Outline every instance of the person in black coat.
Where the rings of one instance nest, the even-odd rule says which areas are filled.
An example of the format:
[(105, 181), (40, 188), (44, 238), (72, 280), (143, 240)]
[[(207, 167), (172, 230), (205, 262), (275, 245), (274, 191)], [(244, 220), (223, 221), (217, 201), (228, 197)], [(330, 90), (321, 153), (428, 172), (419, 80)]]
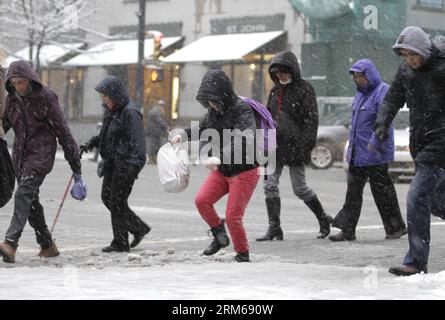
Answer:
[(445, 218), (445, 211), (442, 205), (445, 193), (445, 48), (443, 42), (439, 48), (431, 40), (428, 34), (418, 27), (410, 26), (403, 30), (393, 48), (403, 61), (390, 88), (377, 117), (375, 129), (376, 137), (383, 142), (388, 136), (388, 129), (397, 112), (406, 104), (410, 112), (410, 151), (416, 167), (416, 174), (412, 181), (408, 192), (407, 213), (409, 249), (401, 266), (391, 267), (388, 272), (398, 275), (410, 275), (427, 271), (428, 260), (430, 248), (430, 228), (431, 214)]
[(147, 113), (147, 125), (146, 130), (148, 146), (148, 152), (149, 162), (156, 164), (156, 160), (157, 154), (162, 145), (166, 143), (168, 139), (168, 126), (167, 122), (165, 118), (165, 103), (163, 100), (159, 100), (157, 104)]
[(306, 185), (305, 172), (305, 165), (310, 162), (310, 153), (315, 145), (318, 127), (318, 113), (315, 93), (313, 87), (301, 77), (299, 64), (296, 56), (291, 52), (283, 52), (276, 54), (269, 67), (269, 74), (275, 84), (270, 93), (267, 106), (277, 124), (276, 138), (277, 137), (276, 166), (274, 173), (266, 177), (265, 184), (266, 203), (269, 222), (269, 227), (265, 235), (256, 241), (266, 241), (275, 239), (283, 240), (283, 232), (280, 225), (280, 219), (281, 203), (279, 189), (279, 180), (284, 166), (289, 166), (292, 185), (294, 193), (310, 208), (318, 220), (320, 228), (318, 238), (324, 238), (329, 235), (332, 217), (326, 214), (316, 194)]
[[(81, 150), (88, 151), (95, 147), (99, 149), (100, 155), (103, 159), (98, 171), (99, 176), (103, 176), (102, 195), (102, 201), (110, 211), (114, 238), (110, 245), (102, 249), (103, 252), (121, 252), (128, 251), (139, 244), (143, 237), (150, 231), (150, 227), (139, 218), (128, 206), (128, 199), (130, 195), (135, 181), (146, 162), (146, 155), (145, 132), (143, 125), (142, 115), (134, 105), (130, 102), (127, 89), (119, 79), (113, 76), (108, 76), (94, 88), (101, 96), (105, 111), (102, 128), (98, 136), (91, 138), (89, 142), (81, 146)], [(130, 246), (127, 233), (133, 234), (134, 238)]]
[[(202, 217), (210, 227), (214, 238), (210, 245), (202, 254), (207, 255), (212, 255), (216, 253), (222, 248), (228, 246), (230, 242), (224, 226), (226, 221), (236, 254), (235, 258), (236, 262), (249, 262), (249, 245), (243, 223), (244, 213), (259, 180), (258, 166), (255, 150), (255, 136), (257, 125), (254, 112), (251, 107), (235, 94), (230, 80), (222, 70), (211, 69), (204, 75), (196, 98), (208, 111), (204, 117), (199, 123), (199, 133), (196, 138), (202, 137), (206, 133), (210, 134), (212, 147), (208, 149), (212, 156), (207, 159), (200, 159), (211, 171), (195, 198), (195, 204)], [(228, 194), (225, 219), (220, 219), (213, 205), (226, 195)], [(185, 130), (184, 139), (192, 140), (195, 136), (190, 128)], [(181, 134), (172, 138), (171, 144), (179, 143), (182, 139)], [(230, 132), (230, 137), (225, 133)]]

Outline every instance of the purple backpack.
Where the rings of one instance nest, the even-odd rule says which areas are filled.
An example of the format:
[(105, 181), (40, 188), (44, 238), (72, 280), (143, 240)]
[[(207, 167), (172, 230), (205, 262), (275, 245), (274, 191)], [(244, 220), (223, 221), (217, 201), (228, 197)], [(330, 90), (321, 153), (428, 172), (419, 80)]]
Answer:
[(242, 96), (239, 97), (246, 103), (251, 106), (255, 113), (256, 118), (259, 119), (260, 129), (262, 129), (264, 133), (264, 138), (260, 141), (260, 145), (264, 152), (267, 153), (275, 152), (277, 146), (276, 143), (276, 124), (267, 108), (259, 102), (253, 99)]

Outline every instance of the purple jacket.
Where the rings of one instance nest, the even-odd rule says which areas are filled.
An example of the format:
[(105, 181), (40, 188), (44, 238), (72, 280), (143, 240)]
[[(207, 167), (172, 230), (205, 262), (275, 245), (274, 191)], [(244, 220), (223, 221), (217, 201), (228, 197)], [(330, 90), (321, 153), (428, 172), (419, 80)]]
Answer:
[[(379, 109), (389, 88), (388, 84), (382, 81), (381, 77), (376, 67), (372, 61), (368, 59), (363, 59), (356, 62), (349, 71), (364, 73), (369, 82), (367, 87), (357, 88), (358, 92), (355, 96), (352, 108), (352, 118), (351, 129), (349, 135), (349, 146), (347, 152), (347, 162), (356, 166), (371, 166), (385, 164), (394, 161), (394, 129), (392, 125), (389, 130), (389, 138), (381, 144), (375, 136), (374, 129), (375, 123)], [(367, 150), (368, 143), (377, 147), (377, 152), (371, 152)], [(354, 161), (351, 163), (353, 151), (354, 151)]]
[[(81, 173), (81, 168), (79, 148), (72, 135), (59, 105), (57, 96), (48, 88), (42, 85), (38, 77), (26, 61), (16, 61), (9, 66), (5, 84), (8, 94), (6, 101), (6, 109), (2, 118), (6, 133), (11, 127), (15, 134), (15, 138), (12, 153), (12, 158), (16, 177), (24, 177), (36, 174), (48, 174), (53, 168), (58, 141), (61, 146), (73, 172)], [(14, 77), (23, 77), (32, 81), (32, 92), (22, 98), (23, 104), (15, 93), (15, 89), (9, 81)]]

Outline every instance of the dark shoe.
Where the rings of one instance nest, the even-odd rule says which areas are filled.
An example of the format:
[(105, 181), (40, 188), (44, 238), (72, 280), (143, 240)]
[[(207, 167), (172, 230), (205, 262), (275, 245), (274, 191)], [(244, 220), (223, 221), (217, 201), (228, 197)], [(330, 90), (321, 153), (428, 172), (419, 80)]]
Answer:
[(400, 266), (388, 268), (390, 269), (388, 271), (393, 274), (399, 276), (409, 276), (420, 273), (422, 272), (427, 273), (427, 269), (425, 268), (424, 270), (416, 268), (415, 266), (409, 265), (402, 265)]
[(42, 248), (38, 254), (38, 256), (47, 258), (54, 257), (58, 256), (60, 253), (58, 250), (54, 242), (52, 245), (46, 248)]
[(329, 236), (329, 240), (334, 241), (332, 242), (347, 241), (352, 241), (356, 240), (356, 238), (355, 234), (350, 234), (343, 231), (342, 231), (337, 234), (332, 236)]
[(249, 252), (247, 251), (248, 252), (241, 253), (237, 253), (235, 257), (235, 261), (240, 262), (250, 262), (249, 256)]
[(4, 256), (3, 257), (3, 261), (6, 263), (15, 263), (15, 257), (17, 249), (6, 243), (0, 243), (0, 255)]
[(318, 198), (319, 197), (315, 197), (310, 201), (306, 201), (305, 203), (310, 209), (313, 212), (317, 219), (320, 227), (319, 232), (319, 233), (316, 238), (323, 238), (327, 237), (330, 233), (330, 227), (333, 221), (332, 217), (326, 214), (321, 203)]
[(333, 219), (330, 215), (326, 215), (326, 213), (324, 218), (319, 219), (319, 223), (320, 227), (319, 233), (316, 238), (323, 239), (329, 235), (331, 230), (330, 227), (333, 221)]
[(208, 248), (203, 251), (203, 254), (208, 256), (212, 255), (216, 253), (222, 248), (226, 247), (230, 244), (230, 240), (228, 236), (227, 235), (224, 224), (226, 222), (223, 218), (221, 223), (218, 227), (212, 228), (209, 230), (212, 234), (214, 238), (212, 242), (209, 246)]
[(129, 246), (125, 247), (117, 246), (113, 244), (110, 245), (106, 247), (102, 248), (102, 252), (108, 253), (113, 252), (128, 252), (130, 251), (130, 247)]
[(138, 233), (134, 234), (134, 238), (130, 245), (130, 248), (135, 248), (150, 231), (151, 229), (148, 225), (147, 228), (142, 231)]
[(402, 237), (402, 236), (407, 234), (407, 229), (402, 229), (402, 230), (389, 234), (388, 233), (385, 237), (385, 239), (390, 240), (398, 239)]
[(261, 237), (256, 239), (256, 241), (271, 241), (275, 239), (275, 238), (280, 241), (284, 240), (283, 239), (283, 232), (281, 228), (282, 227), (275, 227), (277, 228), (269, 227), (266, 233), (266, 234)]

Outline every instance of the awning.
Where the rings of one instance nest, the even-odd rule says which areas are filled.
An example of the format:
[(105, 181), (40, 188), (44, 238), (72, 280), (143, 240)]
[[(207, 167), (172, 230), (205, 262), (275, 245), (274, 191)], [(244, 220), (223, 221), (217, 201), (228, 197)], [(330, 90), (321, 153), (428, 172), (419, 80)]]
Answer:
[[(59, 45), (45, 45), (41, 47), (40, 54), (40, 64), (42, 67), (46, 67), (52, 64), (66, 56), (75, 53), (75, 50), (82, 48), (86, 43), (64, 43)], [(29, 60), (29, 46), (9, 56), (5, 60), (5, 66), (7, 67), (13, 62), (19, 60)], [(35, 60), (36, 54), (36, 49), (33, 53)]]
[(242, 60), (244, 56), (258, 49), (281, 36), (286, 32), (282, 31), (275, 31), (273, 32), (252, 33), (234, 34), (229, 34), (205, 36), (170, 55), (163, 60), (166, 63), (200, 62)]
[[(87, 50), (87, 52), (83, 53), (64, 63), (64, 66), (72, 67), (89, 66), (99, 66), (120, 65), (137, 64), (138, 60), (138, 40), (134, 39), (129, 40), (123, 40), (107, 41)], [(145, 46), (144, 55), (145, 59), (151, 59), (154, 48), (154, 43), (153, 39), (145, 39)], [(183, 39), (181, 37), (166, 37), (161, 39), (161, 47), (163, 51), (168, 47)]]

